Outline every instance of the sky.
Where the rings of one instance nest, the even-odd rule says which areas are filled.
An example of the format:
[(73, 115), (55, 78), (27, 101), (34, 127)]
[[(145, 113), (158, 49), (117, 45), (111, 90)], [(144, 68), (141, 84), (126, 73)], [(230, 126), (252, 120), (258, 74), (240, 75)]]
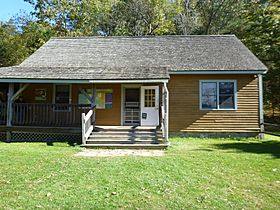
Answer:
[(32, 6), (28, 3), (24, 2), (24, 0), (0, 0), (0, 21), (6, 21), (8, 20), (18, 13), (22, 12), (20, 11), (25, 11), (29, 13), (32, 9)]

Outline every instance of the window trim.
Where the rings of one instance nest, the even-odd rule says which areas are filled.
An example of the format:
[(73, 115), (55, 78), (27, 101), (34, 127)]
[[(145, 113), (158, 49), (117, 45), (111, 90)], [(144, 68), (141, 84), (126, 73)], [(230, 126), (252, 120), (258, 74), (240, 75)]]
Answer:
[[(237, 104), (237, 80), (199, 80), (199, 107), (201, 111), (210, 110), (236, 110), (238, 109)], [(221, 82), (233, 82), (234, 84), (234, 108), (219, 108), (219, 83)], [(217, 86), (217, 108), (202, 108), (202, 88), (202, 83), (204, 83), (205, 82), (215, 82)]]
[[(72, 104), (72, 84), (66, 84), (68, 83), (62, 84), (64, 83), (59, 83), (57, 84), (53, 84), (53, 104), (56, 105), (56, 87), (60, 85), (67, 85), (69, 88), (69, 100), (68, 105), (70, 105)], [(56, 112), (70, 112), (71, 110), (71, 106), (69, 106), (69, 109), (67, 110), (60, 110), (55, 108), (55, 105), (53, 109)]]

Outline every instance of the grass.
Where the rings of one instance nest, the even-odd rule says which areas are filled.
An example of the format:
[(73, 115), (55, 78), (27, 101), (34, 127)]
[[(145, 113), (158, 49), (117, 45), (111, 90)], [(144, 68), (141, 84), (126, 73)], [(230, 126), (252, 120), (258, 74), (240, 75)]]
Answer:
[(193, 139), (171, 138), (171, 146), (163, 157), (122, 157), (90, 158), (76, 157), (72, 156), (82, 149), (78, 147), (72, 147), (62, 143), (54, 143), (54, 146), (48, 146), (43, 143), (0, 143), (0, 209), (148, 209), (276, 209), (280, 209), (280, 138), (267, 135), (267, 140), (263, 141), (248, 139)]

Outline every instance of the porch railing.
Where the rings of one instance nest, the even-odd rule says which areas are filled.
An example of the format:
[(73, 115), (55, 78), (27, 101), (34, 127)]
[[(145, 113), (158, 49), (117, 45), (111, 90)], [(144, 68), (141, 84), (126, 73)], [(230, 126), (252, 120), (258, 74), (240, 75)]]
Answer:
[(7, 104), (5, 103), (0, 103), (0, 125), (5, 125), (7, 120)]
[(86, 142), (89, 137), (95, 126), (95, 107), (94, 107), (86, 113), (82, 113), (82, 143), (85, 144), (86, 144)]
[(13, 103), (13, 114), (12, 125), (25, 126), (48, 126), (53, 127), (51, 126), (57, 127), (55, 126), (62, 127), (81, 127), (81, 114), (86, 112), (91, 108), (76, 104), (52, 104), (30, 103)]

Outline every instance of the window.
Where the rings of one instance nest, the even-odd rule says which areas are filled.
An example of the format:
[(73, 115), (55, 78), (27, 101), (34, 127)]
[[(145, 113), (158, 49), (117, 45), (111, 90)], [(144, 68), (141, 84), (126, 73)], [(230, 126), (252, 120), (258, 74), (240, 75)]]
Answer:
[(55, 96), (54, 100), (55, 104), (55, 110), (58, 111), (70, 111), (70, 105), (69, 107), (70, 101), (70, 85), (55, 85)]
[[(79, 106), (82, 107), (89, 107), (91, 106), (91, 102), (83, 93), (79, 93), (78, 100)], [(91, 98), (93, 94), (92, 93), (92, 89), (85, 89), (85, 91)]]
[(235, 109), (237, 108), (236, 103), (237, 105), (236, 96), (236, 81), (214, 81), (208, 80), (210, 81), (200, 81), (200, 109), (206, 110), (217, 109)]
[(112, 89), (97, 89), (96, 92), (96, 96), (95, 101), (97, 110), (98, 109), (112, 109), (112, 100), (113, 96), (112, 92), (113, 93)]

